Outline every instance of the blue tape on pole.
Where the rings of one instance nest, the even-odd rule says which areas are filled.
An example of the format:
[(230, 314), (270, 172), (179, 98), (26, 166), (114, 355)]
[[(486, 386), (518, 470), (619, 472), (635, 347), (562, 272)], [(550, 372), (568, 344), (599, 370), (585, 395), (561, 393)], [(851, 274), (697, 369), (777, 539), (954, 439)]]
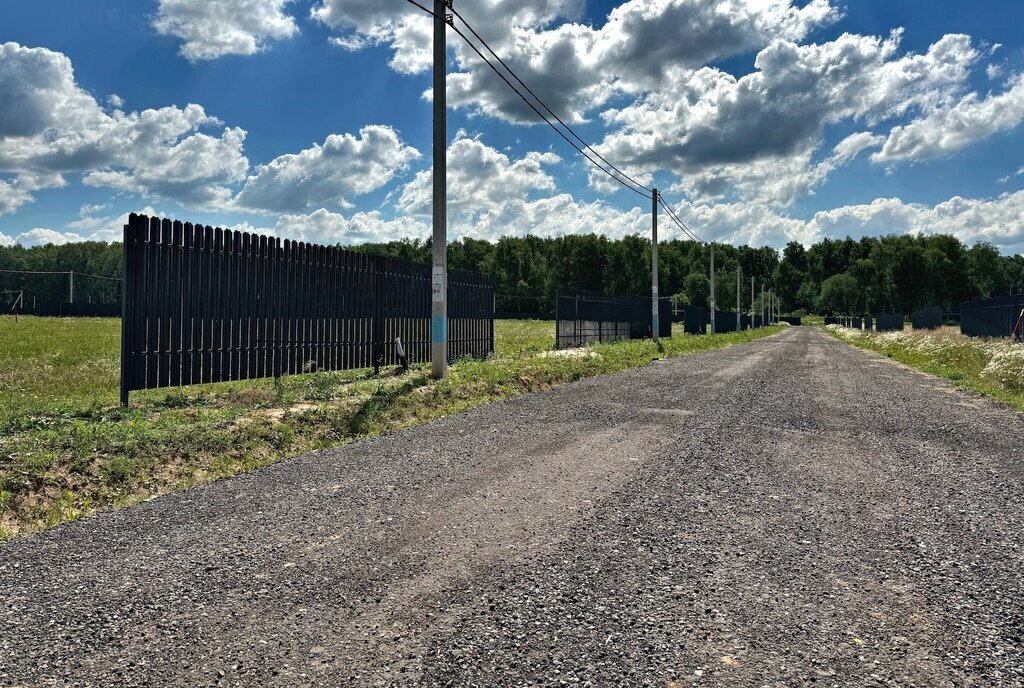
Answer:
[(437, 343), (441, 343), (447, 341), (447, 317), (436, 315), (432, 317), (432, 342)]

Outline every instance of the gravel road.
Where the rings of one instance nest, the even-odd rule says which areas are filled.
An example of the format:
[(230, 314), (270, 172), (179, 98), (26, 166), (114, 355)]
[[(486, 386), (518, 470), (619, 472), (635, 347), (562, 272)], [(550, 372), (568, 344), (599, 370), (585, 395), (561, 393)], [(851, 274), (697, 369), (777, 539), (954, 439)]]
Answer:
[(317, 454), (0, 544), (0, 685), (163, 686), (525, 686), (1024, 686), (1024, 416), (832, 339), (816, 328), (794, 328), (769, 339), (651, 365), (484, 407), (417, 428)]

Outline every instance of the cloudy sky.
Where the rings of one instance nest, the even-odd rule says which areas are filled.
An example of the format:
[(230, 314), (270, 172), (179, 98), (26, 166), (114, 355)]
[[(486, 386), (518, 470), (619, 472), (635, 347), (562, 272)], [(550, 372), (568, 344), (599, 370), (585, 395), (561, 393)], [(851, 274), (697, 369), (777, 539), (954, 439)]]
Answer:
[[(781, 247), (788, 241), (907, 232), (947, 232), (1019, 253), (1024, 244), (1024, 3), (1016, 0), (457, 0), (456, 8), (548, 105), (611, 161), (644, 183), (656, 185), (692, 228), (705, 239)], [(7, 0), (0, 4), (0, 244), (119, 239), (124, 214), (137, 211), (330, 243), (430, 236), (431, 18), (402, 0)], [(649, 203), (597, 173), (546, 126), (452, 32), (449, 37), (449, 230), (452, 237), (598, 232), (615, 237), (649, 230)]]

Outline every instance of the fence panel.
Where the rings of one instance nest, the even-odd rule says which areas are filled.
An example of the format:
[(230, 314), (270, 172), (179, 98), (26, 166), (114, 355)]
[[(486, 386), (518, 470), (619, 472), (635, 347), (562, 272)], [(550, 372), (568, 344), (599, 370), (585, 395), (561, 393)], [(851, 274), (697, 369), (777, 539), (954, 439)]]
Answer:
[(904, 316), (901, 312), (896, 314), (878, 314), (875, 316), (876, 330), (880, 332), (895, 331), (902, 331), (904, 328)]
[(943, 325), (943, 316), (941, 308), (937, 307), (930, 307), (913, 312), (911, 318), (912, 328), (916, 330), (923, 329), (932, 330), (937, 329)]
[[(430, 270), (428, 266), (322, 246), (134, 215), (124, 229), (124, 317), (122, 325), (122, 400), (132, 390), (277, 376), (305, 372), (373, 367), (397, 362), (396, 339), (400, 339), (410, 363), (430, 361)], [(482, 357), (493, 351), (494, 286), (487, 277), (478, 273), (449, 271), (449, 358)]]
[(683, 323), (685, 334), (706, 334), (709, 322), (708, 310), (692, 305), (685, 305), (671, 313), (674, 322)]
[(777, 319), (781, 322), (785, 322), (792, 326), (802, 326), (802, 317), (798, 316), (781, 316)]
[(966, 335), (973, 336), (1006, 337), (1014, 336), (1021, 337), (1021, 326), (1017, 326), (1024, 310), (1024, 294), (1016, 294), (987, 299), (977, 300), (960, 304), (960, 316), (961, 332)]
[[(638, 339), (651, 337), (652, 304), (650, 298), (638, 296), (614, 296), (583, 290), (569, 290), (559, 289), (556, 300), (556, 348), (569, 348), (624, 339)], [(666, 298), (659, 301), (659, 337), (671, 337), (672, 316), (671, 305)]]
[(723, 333), (735, 332), (737, 328), (737, 314), (733, 312), (723, 311), (716, 311), (716, 322), (715, 320), (716, 333), (722, 334)]

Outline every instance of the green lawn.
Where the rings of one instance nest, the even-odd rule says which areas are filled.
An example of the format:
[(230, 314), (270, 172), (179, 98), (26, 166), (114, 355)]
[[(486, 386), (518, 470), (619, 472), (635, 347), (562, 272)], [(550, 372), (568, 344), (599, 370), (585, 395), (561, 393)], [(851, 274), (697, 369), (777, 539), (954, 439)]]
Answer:
[(778, 328), (711, 336), (678, 336), (662, 341), (661, 350), (649, 340), (596, 345), (592, 356), (552, 355), (554, 322), (497, 321), (495, 355), (485, 361), (464, 360), (453, 364), (445, 381), (431, 380), (427, 366), (415, 366), (406, 374), (388, 368), (377, 378), (368, 370), (319, 373), (281, 378), (132, 393), (130, 408), (119, 407), (119, 319), (61, 319), (0, 316), (0, 538), (53, 525), (97, 510), (134, 503), (149, 496), (249, 470), (291, 456), (437, 418), (490, 401), (648, 363), (657, 358), (716, 348), (773, 334)]

